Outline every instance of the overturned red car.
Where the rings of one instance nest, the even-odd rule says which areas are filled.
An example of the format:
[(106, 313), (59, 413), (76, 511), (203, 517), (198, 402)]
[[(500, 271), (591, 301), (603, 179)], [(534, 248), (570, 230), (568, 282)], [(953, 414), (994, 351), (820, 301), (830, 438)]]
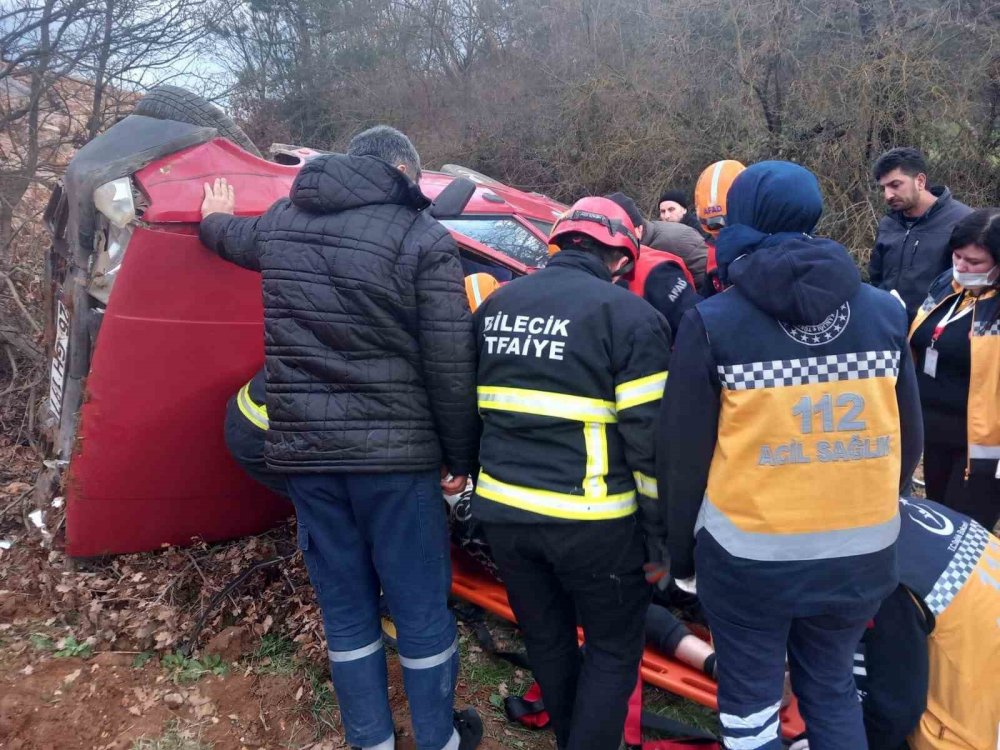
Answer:
[[(188, 544), (195, 538), (213, 541), (258, 532), (288, 516), (288, 506), (243, 474), (227, 452), (222, 436), (226, 401), (264, 362), (260, 276), (222, 261), (200, 244), (197, 233), (204, 181), (222, 175), (237, 189), (237, 215), (257, 215), (287, 193), (301, 163), (319, 153), (305, 148), (274, 146), (269, 161), (234, 143), (232, 123), (192, 94), (187, 106), (156, 110), (144, 105), (92, 141), (78, 152), (47, 206), (46, 221), (54, 239), (47, 267), (51, 294), (51, 380), (48, 428), (65, 488), (67, 553), (78, 558)], [(543, 196), (519, 191), (465, 168), (448, 164), (441, 172), (425, 172), (420, 187), (435, 202), (431, 210), (454, 234), (466, 273), (488, 272), (503, 282), (545, 263), (548, 231), (564, 206)]]

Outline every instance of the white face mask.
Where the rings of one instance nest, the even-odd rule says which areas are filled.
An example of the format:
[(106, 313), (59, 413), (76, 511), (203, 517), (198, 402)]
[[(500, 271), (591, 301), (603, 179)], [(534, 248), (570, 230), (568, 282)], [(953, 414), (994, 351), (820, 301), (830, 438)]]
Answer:
[(980, 273), (960, 272), (953, 265), (953, 279), (960, 285), (966, 289), (979, 289), (993, 285), (1000, 276), (1000, 266), (995, 266), (988, 271)]

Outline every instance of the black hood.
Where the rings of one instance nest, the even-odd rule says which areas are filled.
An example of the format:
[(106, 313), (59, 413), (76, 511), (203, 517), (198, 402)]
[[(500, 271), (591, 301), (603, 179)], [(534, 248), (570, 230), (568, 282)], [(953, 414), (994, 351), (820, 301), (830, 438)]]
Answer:
[(419, 210), (429, 206), (430, 202), (421, 192), (419, 186), (387, 162), (372, 156), (353, 156), (334, 154), (313, 159), (304, 165), (293, 183), (290, 193), (291, 202), (303, 210), (318, 214), (332, 213), (363, 206), (385, 204), (406, 206)]
[(731, 282), (758, 307), (782, 322), (811, 325), (820, 323), (856, 292), (861, 282), (860, 273), (845, 248), (832, 240), (801, 235), (793, 238), (784, 237), (773, 244), (763, 243), (758, 250), (735, 261), (728, 270)]
[(583, 250), (569, 248), (560, 251), (551, 257), (545, 268), (563, 267), (574, 268), (586, 271), (606, 281), (613, 281), (611, 272), (598, 256), (591, 252)]

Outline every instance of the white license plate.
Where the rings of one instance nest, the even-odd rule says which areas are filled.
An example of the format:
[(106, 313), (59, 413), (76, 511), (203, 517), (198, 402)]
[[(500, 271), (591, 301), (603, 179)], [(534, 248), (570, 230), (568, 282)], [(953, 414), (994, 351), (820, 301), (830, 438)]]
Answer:
[(55, 344), (51, 368), (49, 403), (50, 410), (58, 424), (60, 420), (63, 400), (66, 368), (68, 359), (68, 343), (70, 324), (69, 312), (61, 299), (57, 301), (57, 314)]

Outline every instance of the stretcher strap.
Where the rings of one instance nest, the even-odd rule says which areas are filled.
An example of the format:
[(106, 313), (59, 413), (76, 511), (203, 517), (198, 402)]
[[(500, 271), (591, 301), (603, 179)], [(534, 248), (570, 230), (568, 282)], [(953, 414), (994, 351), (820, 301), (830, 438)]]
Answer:
[[(672, 750), (682, 748), (702, 747), (706, 750), (721, 750), (717, 736), (698, 728), (648, 711), (643, 711), (643, 683), (641, 676), (629, 699), (624, 732), (625, 745), (643, 750)], [(643, 729), (668, 735), (673, 739), (643, 741)]]
[(646, 741), (642, 743), (643, 750), (654, 750), (659, 742), (668, 742), (662, 747), (677, 748), (703, 747), (707, 750), (721, 750), (721, 745), (715, 736), (696, 727), (647, 711), (641, 711), (641, 724), (644, 729), (674, 735), (675, 740)]
[(538, 729), (548, 726), (550, 718), (544, 707), (540, 688), (537, 682), (532, 684), (523, 697), (508, 696), (504, 702), (505, 713), (510, 721), (519, 723), (525, 726)]
[[(717, 737), (710, 733), (687, 724), (642, 710), (642, 685), (641, 680), (630, 696), (624, 731), (625, 745), (642, 750), (682, 750), (696, 747), (705, 750), (722, 750)], [(509, 720), (531, 728), (545, 728), (549, 723), (549, 716), (545, 710), (540, 687), (536, 681), (521, 698), (510, 696), (504, 700), (505, 712)], [(673, 739), (643, 741), (642, 734), (644, 729), (670, 735)]]
[(453, 606), (453, 612), (458, 620), (471, 627), (479, 646), (484, 652), (502, 659), (518, 667), (530, 670), (526, 653), (519, 651), (500, 650), (497, 646), (495, 641), (485, 622), (485, 611), (480, 607), (471, 604), (466, 606)]

